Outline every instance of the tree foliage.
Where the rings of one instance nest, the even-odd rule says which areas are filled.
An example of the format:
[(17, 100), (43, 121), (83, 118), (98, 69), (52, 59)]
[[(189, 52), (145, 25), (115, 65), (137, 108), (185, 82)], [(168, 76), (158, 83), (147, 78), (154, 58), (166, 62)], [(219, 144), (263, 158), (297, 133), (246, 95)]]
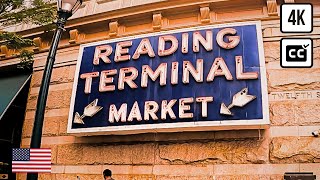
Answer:
[[(51, 2), (42, 0), (0, 0), (0, 21), (1, 27), (6, 27), (11, 26), (18, 25), (22, 23), (27, 24), (44, 25), (51, 24), (55, 18), (56, 12), (54, 5)], [(33, 53), (25, 48), (35, 45), (31, 39), (22, 38), (22, 37), (13, 32), (8, 32), (0, 30), (0, 45), (6, 45), (8, 48), (13, 49), (18, 51), (19, 56), (21, 60), (21, 67), (29, 67), (33, 59)]]

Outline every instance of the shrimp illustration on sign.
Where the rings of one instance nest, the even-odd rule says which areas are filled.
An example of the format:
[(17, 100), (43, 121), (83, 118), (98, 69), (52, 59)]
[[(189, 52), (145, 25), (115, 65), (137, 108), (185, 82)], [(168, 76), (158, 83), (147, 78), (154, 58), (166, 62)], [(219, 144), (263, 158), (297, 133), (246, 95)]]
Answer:
[(239, 107), (243, 107), (244, 106), (256, 98), (256, 96), (250, 95), (248, 95), (248, 88), (244, 88), (233, 96), (232, 103), (228, 106), (227, 106), (223, 103), (221, 103), (220, 114), (227, 115), (231, 115), (232, 117), (233, 113), (230, 110), (231, 108), (235, 106)]
[(83, 120), (83, 118), (87, 116), (87, 117), (91, 117), (93, 116), (100, 111), (103, 107), (99, 106), (97, 106), (98, 100), (99, 99), (96, 99), (93, 101), (84, 108), (84, 110), (83, 115), (79, 116), (81, 115), (77, 112), (75, 113), (74, 122), (74, 123), (79, 124), (85, 124)]

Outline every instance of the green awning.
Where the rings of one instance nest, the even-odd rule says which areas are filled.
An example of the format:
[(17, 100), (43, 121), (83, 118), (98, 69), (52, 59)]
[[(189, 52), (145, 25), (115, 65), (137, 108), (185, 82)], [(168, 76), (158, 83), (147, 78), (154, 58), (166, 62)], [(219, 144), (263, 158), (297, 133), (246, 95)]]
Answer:
[(29, 74), (21, 74), (19, 75), (3, 77), (0, 77), (0, 121), (1, 119), (8, 108), (14, 100), (15, 98), (31, 77), (31, 75)]

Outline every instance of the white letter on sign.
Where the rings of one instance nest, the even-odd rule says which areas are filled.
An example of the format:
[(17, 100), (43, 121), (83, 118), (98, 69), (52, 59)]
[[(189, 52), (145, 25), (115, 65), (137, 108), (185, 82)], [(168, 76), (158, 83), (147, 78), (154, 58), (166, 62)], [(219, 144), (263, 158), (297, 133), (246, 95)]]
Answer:
[[(118, 88), (119, 90), (123, 90), (124, 88), (124, 83), (126, 83), (132, 88), (137, 88), (137, 85), (132, 81), (136, 79), (138, 75), (138, 71), (137, 69), (133, 67), (128, 67), (130, 68), (121, 68), (119, 74), (118, 84)], [(131, 75), (126, 77), (125, 73), (131, 73)]]
[[(158, 48), (158, 55), (161, 56), (166, 56), (172, 54), (177, 50), (178, 46), (178, 41), (175, 36), (169, 35), (164, 35), (166, 36), (161, 36), (159, 37)], [(166, 42), (165, 44), (166, 41), (171, 41), (171, 46), (170, 48), (165, 50), (165, 46)]]
[(158, 118), (156, 114), (157, 110), (158, 112), (159, 106), (155, 101), (146, 101), (145, 103), (144, 116), (144, 120), (149, 120), (149, 116), (151, 116), (153, 120), (158, 120)]
[(216, 40), (219, 46), (225, 49), (231, 49), (235, 47), (239, 44), (240, 40), (240, 37), (238, 36), (228, 36), (227, 38), (229, 42), (228, 43), (224, 42), (224, 40), (223, 39), (226, 34), (230, 34), (234, 35), (238, 32), (235, 29), (231, 28), (226, 28), (221, 30), (217, 33), (217, 35)]
[(209, 96), (211, 97), (200, 97), (196, 98), (197, 103), (198, 102), (201, 102), (202, 110), (202, 117), (207, 117), (207, 104), (208, 102), (212, 102), (213, 101), (213, 97)]
[(97, 77), (99, 76), (99, 72), (93, 72), (91, 73), (85, 73), (80, 75), (81, 80), (82, 79), (85, 79), (85, 87), (84, 91), (86, 95), (87, 94), (91, 93), (91, 87), (92, 81), (92, 77)]
[(151, 57), (155, 57), (155, 54), (148, 38), (143, 38), (145, 39), (142, 39), (133, 56), (132, 59), (137, 59), (139, 58), (141, 54), (148, 54), (150, 58)]
[(176, 102), (177, 100), (176, 99), (172, 99), (168, 104), (167, 101), (168, 100), (164, 100), (162, 101), (161, 110), (161, 119), (164, 120), (166, 119), (166, 114), (168, 113), (171, 119), (176, 119), (176, 117), (172, 109), (172, 107)]
[(235, 57), (236, 63), (236, 75), (237, 79), (258, 79), (258, 72), (243, 72), (243, 67), (242, 56), (237, 56)]
[(114, 123), (114, 120), (116, 120), (116, 122), (120, 122), (118, 121), (121, 120), (121, 122), (126, 122), (127, 108), (127, 104), (125, 103), (123, 103), (120, 108), (118, 112), (117, 109), (115, 105), (113, 104), (110, 105), (109, 112), (109, 121), (110, 123)]
[(141, 113), (139, 108), (138, 103), (139, 102), (135, 101), (131, 110), (128, 117), (128, 121), (133, 121), (133, 118), (137, 119), (139, 121), (143, 120), (142, 119)]
[(186, 110), (190, 110), (190, 105), (186, 105), (186, 103), (193, 103), (193, 98), (191, 97), (189, 98), (181, 98), (179, 101), (179, 118), (193, 118), (193, 113), (185, 113)]
[(113, 69), (109, 70), (101, 71), (100, 81), (99, 86), (99, 92), (101, 92), (114, 91), (115, 89), (115, 85), (107, 85), (105, 84), (113, 83), (114, 78), (112, 77), (108, 77), (108, 76), (117, 74), (117, 70), (116, 69)]
[(128, 47), (132, 46), (132, 41), (125, 41), (123, 42), (119, 42), (116, 44), (116, 48), (114, 60), (116, 62), (122, 61), (126, 61), (130, 59), (130, 55), (128, 55), (129, 51)]
[(180, 48), (182, 48), (181, 52), (185, 54), (186, 53), (188, 53), (188, 33), (182, 33), (182, 47)]
[(208, 74), (207, 78), (207, 82), (213, 81), (215, 76), (225, 76), (227, 80), (231, 80), (233, 79), (232, 75), (229, 70), (223, 59), (224, 58), (216, 58), (212, 65), (212, 66)]
[(106, 63), (111, 63), (111, 61), (108, 57), (112, 52), (112, 47), (108, 45), (100, 45), (102, 46), (97, 46), (95, 49), (94, 57), (93, 62), (94, 65), (99, 65), (99, 60), (101, 59)]
[(147, 87), (148, 81), (148, 76), (154, 81), (156, 81), (157, 77), (161, 76), (160, 77), (160, 85), (162, 86), (166, 85), (167, 69), (167, 63), (161, 63), (156, 70), (156, 71), (152, 72), (154, 71), (148, 66), (150, 65), (143, 65), (142, 68), (141, 83), (141, 87)]
[(170, 67), (172, 67), (171, 74), (171, 84), (173, 85), (178, 84), (178, 69), (179, 63), (177, 62), (172, 62), (172, 66)]
[(199, 52), (200, 48), (200, 42), (206, 50), (207, 51), (211, 51), (213, 48), (213, 35), (211, 31), (206, 31), (206, 39), (204, 39), (204, 38), (200, 33), (200, 31), (199, 33), (198, 31), (193, 33), (193, 51), (195, 52)]
[(194, 78), (196, 82), (203, 82), (203, 59), (198, 59), (196, 65), (197, 71), (194, 67), (190, 61), (183, 61), (183, 83), (189, 83), (189, 72), (191, 73)]

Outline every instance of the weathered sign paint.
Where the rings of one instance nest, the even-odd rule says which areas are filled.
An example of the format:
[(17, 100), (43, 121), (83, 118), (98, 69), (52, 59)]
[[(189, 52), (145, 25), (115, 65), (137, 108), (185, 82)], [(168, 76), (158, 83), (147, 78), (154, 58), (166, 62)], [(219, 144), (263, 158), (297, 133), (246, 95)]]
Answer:
[(77, 66), (69, 117), (68, 133), (123, 134), (160, 131), (205, 130), (224, 129), (253, 128), (262, 128), (269, 123), (268, 113), (265, 68), (260, 24), (256, 22), (250, 23), (240, 23), (217, 26), (207, 26), (177, 30), (116, 39), (81, 45)]

